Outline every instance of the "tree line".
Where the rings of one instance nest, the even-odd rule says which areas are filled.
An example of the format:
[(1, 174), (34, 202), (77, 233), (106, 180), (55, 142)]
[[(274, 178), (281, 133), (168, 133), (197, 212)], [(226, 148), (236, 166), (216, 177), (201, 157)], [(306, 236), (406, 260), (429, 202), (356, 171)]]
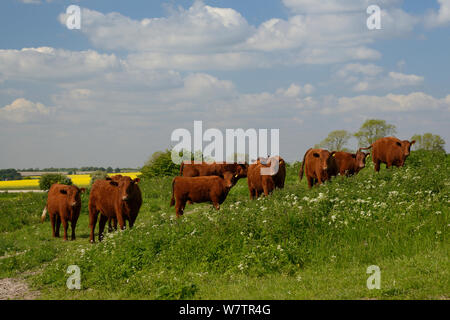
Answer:
[[(397, 133), (396, 126), (388, 123), (384, 120), (374, 119), (366, 120), (356, 133), (351, 133), (345, 130), (337, 130), (330, 132), (328, 136), (314, 147), (319, 148), (323, 148), (334, 151), (350, 151), (350, 149), (346, 147), (351, 138), (357, 138), (359, 147), (368, 147), (377, 140), (384, 137), (394, 135)], [(409, 140), (416, 140), (416, 144), (413, 146), (414, 150), (421, 150), (445, 152), (445, 142), (443, 138), (438, 135), (430, 133), (426, 133), (424, 134), (416, 134)]]

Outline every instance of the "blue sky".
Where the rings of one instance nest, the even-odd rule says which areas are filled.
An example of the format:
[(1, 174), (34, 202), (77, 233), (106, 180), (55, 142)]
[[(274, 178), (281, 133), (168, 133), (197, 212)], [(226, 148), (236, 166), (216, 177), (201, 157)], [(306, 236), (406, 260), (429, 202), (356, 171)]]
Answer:
[[(87, 0), (83, 1), (35, 0), (3, 0), (0, 6), (0, 167), (63, 167), (91, 165), (140, 167), (153, 152), (170, 147), (170, 133), (177, 128), (192, 129), (194, 120), (204, 120), (204, 128), (267, 128), (280, 129), (280, 154), (290, 161), (299, 160), (307, 149), (325, 138), (331, 130), (344, 129), (354, 132), (368, 118), (384, 119), (397, 126), (397, 137), (407, 139), (416, 133), (433, 132), (450, 141), (449, 119), (450, 101), (450, 0), (426, 1), (374, 0), (278, 0), (130, 1)], [(82, 30), (68, 30), (65, 25), (65, 10), (71, 3), (82, 7)], [(378, 4), (382, 10), (382, 30), (368, 31), (366, 9), (369, 4)]]

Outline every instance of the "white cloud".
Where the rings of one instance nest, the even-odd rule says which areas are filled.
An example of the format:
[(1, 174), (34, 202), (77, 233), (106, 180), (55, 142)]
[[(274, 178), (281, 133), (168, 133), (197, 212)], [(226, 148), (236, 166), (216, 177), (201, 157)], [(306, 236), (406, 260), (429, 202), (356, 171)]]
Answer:
[(355, 63), (351, 64), (348, 64), (339, 69), (335, 74), (337, 81), (347, 84), (353, 85), (352, 91), (361, 92), (378, 89), (389, 90), (389, 91), (396, 88), (421, 85), (424, 81), (424, 77), (411, 74), (406, 74), (398, 72), (393, 72), (385, 73), (382, 67), (372, 64), (364, 64)]
[(353, 113), (357, 112), (365, 114), (366, 113), (412, 112), (417, 111), (429, 111), (441, 109), (444, 110), (450, 106), (448, 96), (446, 98), (440, 99), (434, 97), (422, 92), (414, 92), (406, 95), (401, 95), (389, 94), (385, 96), (372, 96), (364, 95), (353, 97), (342, 97), (336, 99), (333, 107), (327, 107), (322, 110), (322, 114), (349, 113)]
[(450, 24), (450, 0), (438, 0), (440, 7), (438, 11), (439, 12), (434, 11), (430, 11), (425, 17), (424, 22), (425, 20), (425, 26), (429, 27), (429, 28), (445, 26), (449, 24)]
[(20, 50), (7, 49), (5, 50), (0, 50), (0, 74), (4, 75), (6, 81), (10, 78), (29, 80), (60, 79), (88, 78), (94, 74), (116, 69), (120, 67), (120, 60), (113, 54), (101, 54), (93, 50), (81, 51), (72, 51), (47, 47), (40, 47), (38, 48), (24, 48)]
[(23, 123), (37, 120), (43, 116), (48, 116), (50, 113), (50, 109), (41, 103), (37, 102), (36, 103), (22, 98), (20, 98), (15, 100), (10, 104), (0, 108), (0, 120), (4, 120), (16, 123)]
[[(116, 49), (131, 51), (152, 51), (186, 53), (196, 52), (210, 48), (213, 50), (224, 49), (243, 41), (253, 29), (236, 10), (229, 8), (217, 8), (205, 5), (200, 1), (196, 1), (188, 10), (180, 9), (167, 17), (159, 18), (148, 18), (140, 20), (134, 20), (118, 13), (112, 13), (104, 14), (96, 11), (82, 8), (82, 26), (81, 30), (95, 46), (108, 49)], [(62, 14), (58, 17), (61, 23), (65, 24), (66, 14)]]

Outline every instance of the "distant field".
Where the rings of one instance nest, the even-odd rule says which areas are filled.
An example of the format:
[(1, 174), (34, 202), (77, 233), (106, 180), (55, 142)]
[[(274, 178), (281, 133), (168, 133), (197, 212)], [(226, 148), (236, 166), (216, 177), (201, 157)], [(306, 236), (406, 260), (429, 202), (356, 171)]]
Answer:
[[(82, 211), (77, 228), (77, 241), (66, 241), (51, 238), (51, 228), (48, 220), (41, 225), (39, 219), (46, 200), (45, 194), (0, 194), (0, 278), (24, 279), (31, 289), (40, 293), (39, 298), (46, 299), (450, 299), (450, 219), (450, 156), (423, 152), (413, 152), (404, 168), (383, 169), (376, 174), (371, 163), (354, 178), (338, 177), (322, 186), (309, 190), (305, 181), (298, 182), (299, 163), (288, 167), (286, 187), (267, 198), (250, 202), (246, 179), (242, 179), (232, 190), (218, 213), (209, 205), (188, 205), (184, 218), (176, 219), (174, 209), (169, 207), (172, 177), (143, 180), (140, 184), (144, 202), (133, 230), (108, 233), (102, 243), (89, 244), (88, 209), (88, 193), (82, 195)], [(66, 286), (68, 265), (78, 265), (81, 271), (81, 290), (68, 290)], [(382, 287), (378, 290), (367, 290), (367, 268), (372, 265), (380, 266)]]
[[(36, 176), (31, 179), (16, 180), (6, 181), (0, 181), (0, 190), (15, 189), (21, 189), (25, 190), (32, 189), (39, 189), (39, 176)], [(72, 181), (75, 185), (84, 187), (89, 185), (91, 179), (89, 174), (85, 174), (81, 175), (67, 175)], [(119, 173), (122, 175), (129, 176), (132, 178), (136, 178), (141, 173), (137, 172), (130, 173)], [(108, 175), (112, 176), (117, 174), (113, 173)]]

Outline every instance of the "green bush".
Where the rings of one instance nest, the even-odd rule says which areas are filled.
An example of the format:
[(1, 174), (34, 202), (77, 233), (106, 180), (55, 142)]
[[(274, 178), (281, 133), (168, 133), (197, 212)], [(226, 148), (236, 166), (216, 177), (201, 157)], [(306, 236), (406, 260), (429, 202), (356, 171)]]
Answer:
[(72, 182), (70, 178), (65, 175), (61, 174), (56, 174), (50, 173), (52, 174), (46, 174), (42, 175), (39, 181), (39, 186), (41, 190), (49, 190), (51, 186), (55, 183), (58, 183), (68, 185), (72, 185)]
[(98, 170), (100, 171), (96, 171), (91, 174), (90, 186), (92, 186), (95, 181), (97, 180), (101, 180), (106, 179), (106, 178), (108, 175), (106, 171), (102, 171)]
[(175, 176), (179, 174), (180, 166), (172, 162), (171, 153), (170, 149), (163, 152), (161, 151), (154, 153), (151, 157), (145, 164), (141, 170), (142, 176), (148, 178), (170, 176)]

